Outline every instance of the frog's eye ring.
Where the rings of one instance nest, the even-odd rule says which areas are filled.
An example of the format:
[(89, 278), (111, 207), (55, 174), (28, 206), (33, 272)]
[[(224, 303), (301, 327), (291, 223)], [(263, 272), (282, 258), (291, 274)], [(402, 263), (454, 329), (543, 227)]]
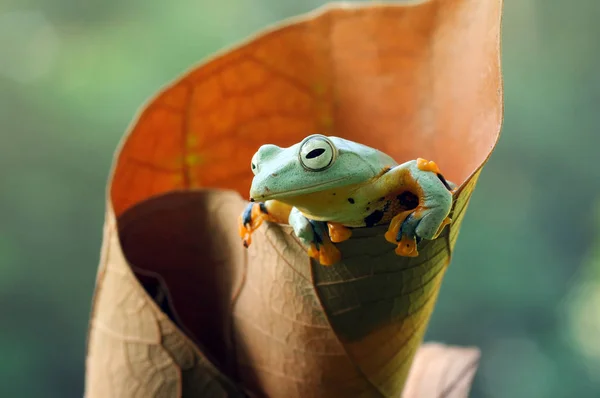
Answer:
[(251, 161), (251, 168), (254, 175), (258, 174), (258, 152), (254, 154)]
[(306, 138), (301, 144), (299, 154), (299, 158), (300, 162), (304, 168), (310, 171), (321, 171), (326, 169), (333, 164), (337, 156), (337, 149), (333, 143), (326, 137), (321, 135), (313, 135)]

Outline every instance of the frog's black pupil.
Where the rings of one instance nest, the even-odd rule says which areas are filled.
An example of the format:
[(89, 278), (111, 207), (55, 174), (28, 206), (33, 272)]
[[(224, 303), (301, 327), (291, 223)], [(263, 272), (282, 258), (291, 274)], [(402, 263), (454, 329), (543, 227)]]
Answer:
[(252, 164), (252, 169), (255, 169), (256, 167), (256, 166), (253, 162)]
[(321, 148), (317, 148), (310, 151), (306, 156), (307, 159), (311, 159), (315, 158), (319, 156), (325, 152), (325, 149)]

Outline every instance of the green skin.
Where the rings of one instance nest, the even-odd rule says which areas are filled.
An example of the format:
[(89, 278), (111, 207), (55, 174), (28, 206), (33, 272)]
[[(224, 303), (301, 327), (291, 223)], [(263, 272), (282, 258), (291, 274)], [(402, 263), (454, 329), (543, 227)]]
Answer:
[[(375, 149), (342, 138), (311, 135), (299, 143), (287, 148), (270, 145), (262, 145), (252, 159), (252, 169), (255, 175), (250, 191), (251, 201), (256, 202), (277, 201), (293, 206), (288, 221), (299, 238), (307, 245), (318, 241), (325, 228), (318, 223), (334, 222), (347, 227), (367, 227), (389, 222), (391, 218), (407, 207), (407, 199), (415, 211), (405, 219), (398, 234), (398, 242), (404, 234), (419, 241), (423, 239), (434, 239), (451, 209), (453, 184), (446, 181), (439, 173), (420, 169), (416, 160), (399, 165), (389, 156)], [(405, 191), (411, 192), (415, 195), (399, 197)]]

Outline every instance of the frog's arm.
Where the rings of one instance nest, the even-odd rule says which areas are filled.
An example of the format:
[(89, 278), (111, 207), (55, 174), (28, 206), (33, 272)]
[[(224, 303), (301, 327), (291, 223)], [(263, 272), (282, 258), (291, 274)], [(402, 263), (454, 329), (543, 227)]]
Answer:
[(393, 217), (385, 237), (388, 241), (397, 245), (396, 251), (398, 255), (414, 257), (418, 255), (417, 244), (421, 239), (435, 239), (452, 220), (448, 217), (452, 203), (452, 191), (455, 185), (446, 181), (442, 175), (437, 165), (433, 162), (422, 159), (408, 162), (393, 169), (386, 178), (388, 183), (394, 183), (407, 188), (417, 195), (419, 201), (416, 208), (401, 212)]
[(265, 221), (275, 222), (276, 223), (287, 224), (293, 206), (291, 206), (276, 200), (269, 200), (265, 202), (259, 202), (249, 203), (240, 216), (238, 224), (239, 224), (239, 233), (245, 247), (248, 247), (251, 243), (251, 233), (255, 230)]
[[(316, 259), (323, 265), (332, 265), (340, 260), (341, 254), (331, 241), (337, 242), (349, 238), (350, 230), (336, 224), (314, 221), (307, 218), (296, 208), (276, 200), (269, 200), (265, 202), (250, 203), (242, 213), (239, 220), (239, 233), (243, 240), (244, 247), (248, 247), (251, 243), (251, 234), (265, 221), (291, 225), (295, 234), (307, 247), (308, 255)], [(329, 239), (328, 230), (333, 238)]]

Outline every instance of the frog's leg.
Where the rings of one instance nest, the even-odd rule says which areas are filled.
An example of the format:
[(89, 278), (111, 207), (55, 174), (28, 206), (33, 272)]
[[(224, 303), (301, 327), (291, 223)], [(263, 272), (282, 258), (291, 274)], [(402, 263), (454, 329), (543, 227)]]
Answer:
[(418, 198), (418, 204), (416, 208), (399, 213), (391, 220), (388, 230), (385, 235), (386, 240), (397, 245), (396, 251), (398, 255), (411, 257), (418, 256), (417, 244), (422, 239), (435, 239), (452, 220), (448, 217), (452, 203), (452, 192), (456, 185), (447, 182), (440, 172), (438, 166), (433, 162), (422, 159), (418, 159), (397, 167), (396, 172), (401, 184), (414, 192)]
[(263, 221), (267, 221), (286, 224), (288, 221), (289, 215), (292, 208), (291, 206), (276, 200), (269, 200), (265, 202), (261, 202), (249, 203), (240, 216), (238, 221), (239, 227), (239, 234), (243, 241), (244, 246), (247, 247), (251, 244), (251, 234), (261, 225)]
[(323, 265), (332, 265), (341, 260), (341, 254), (339, 250), (332, 242), (327, 233), (328, 223), (307, 219), (297, 208), (292, 208), (289, 217), (289, 223), (293, 228), (296, 235), (308, 249), (307, 251), (309, 256), (316, 259)]

